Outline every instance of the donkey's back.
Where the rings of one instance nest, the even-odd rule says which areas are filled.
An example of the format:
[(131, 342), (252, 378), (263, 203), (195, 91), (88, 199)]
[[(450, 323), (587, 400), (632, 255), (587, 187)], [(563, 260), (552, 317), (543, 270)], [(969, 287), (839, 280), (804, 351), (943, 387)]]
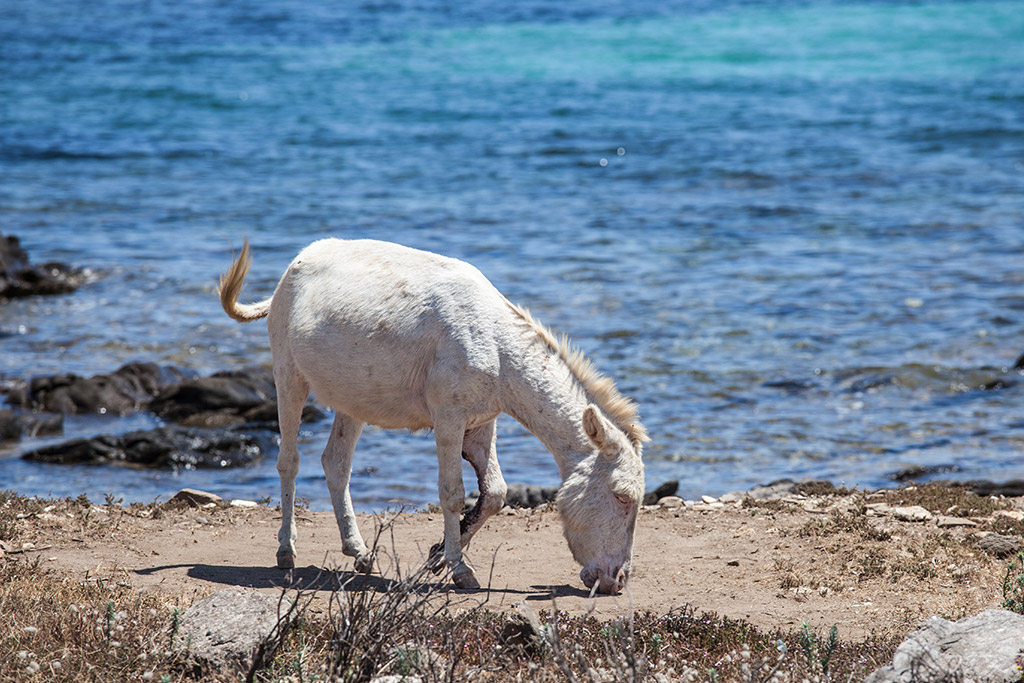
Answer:
[(496, 395), (502, 344), (513, 316), (506, 300), (475, 267), (454, 259), (381, 241), (326, 239), (311, 244), (293, 260), (279, 283), (270, 304), (268, 324), (276, 374), (298, 372), (320, 401), (359, 420), (384, 427), (418, 429), (432, 426), (432, 406), (455, 403), (476, 405), (484, 416), (493, 417), (498, 411)]

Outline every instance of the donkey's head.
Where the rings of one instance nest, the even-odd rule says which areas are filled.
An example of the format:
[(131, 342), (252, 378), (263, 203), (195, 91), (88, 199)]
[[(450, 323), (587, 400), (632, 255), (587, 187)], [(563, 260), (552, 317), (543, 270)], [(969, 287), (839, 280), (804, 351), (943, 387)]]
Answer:
[(583, 567), (579, 576), (588, 588), (596, 586), (600, 592), (611, 593), (624, 585), (630, 573), (636, 517), (644, 492), (644, 469), (640, 453), (623, 432), (608, 421), (594, 405), (585, 408), (582, 418), (583, 430), (593, 449), (582, 459), (565, 480), (557, 496), (557, 504), (567, 542), (574, 557)]

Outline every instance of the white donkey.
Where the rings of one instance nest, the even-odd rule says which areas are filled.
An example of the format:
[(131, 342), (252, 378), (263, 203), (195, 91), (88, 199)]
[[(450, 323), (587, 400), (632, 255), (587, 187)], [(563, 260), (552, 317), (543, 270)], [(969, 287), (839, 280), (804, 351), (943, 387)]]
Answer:
[[(583, 568), (580, 575), (586, 587), (613, 593), (629, 576), (637, 512), (644, 490), (643, 443), (649, 439), (633, 404), (563, 337), (558, 340), (524, 309), (509, 302), (476, 268), (458, 260), (381, 241), (324, 239), (310, 244), (291, 262), (271, 298), (246, 306), (237, 301), (250, 264), (248, 242), (221, 281), (220, 297), (225, 312), (243, 323), (267, 316), (278, 397), (281, 441), (277, 465), (281, 480), (282, 525), (279, 533), (278, 568), (295, 566), (294, 484), (298, 468), (297, 435), (302, 408), (310, 392), (337, 413), (322, 460), (346, 556), (354, 556), (356, 570), (370, 572), (374, 561), (357, 528), (349, 491), (353, 452), (364, 425), (434, 431), (439, 466), (438, 489), (444, 520), (444, 541), (431, 551), (438, 569), (442, 553), (458, 588), (480, 587), (461, 551), (490, 515), (501, 509), (507, 489), (495, 454), (496, 418), (501, 411), (512, 416), (540, 439), (554, 455), (563, 482), (556, 501), (569, 548)], [(460, 457), (475, 468), (481, 495), (475, 507), (459, 522), (465, 499)]]

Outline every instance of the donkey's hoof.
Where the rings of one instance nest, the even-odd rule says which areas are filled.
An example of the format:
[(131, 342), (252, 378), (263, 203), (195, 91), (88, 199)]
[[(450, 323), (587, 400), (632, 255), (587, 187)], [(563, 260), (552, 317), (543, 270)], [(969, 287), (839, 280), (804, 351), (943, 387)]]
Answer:
[(427, 563), (427, 567), (432, 573), (436, 575), (441, 573), (445, 566), (443, 551), (443, 543), (438, 543), (431, 546), (428, 556)]
[(357, 572), (367, 574), (372, 573), (376, 556), (371, 552), (367, 552), (364, 554), (359, 556), (354, 559), (354, 567)]
[(479, 582), (471, 570), (467, 569), (464, 571), (453, 575), (453, 581), (457, 589), (470, 589), (475, 590), (480, 588), (480, 584)]
[(278, 569), (293, 569), (295, 564), (294, 561), (295, 557), (293, 551), (281, 550), (277, 552), (276, 559)]

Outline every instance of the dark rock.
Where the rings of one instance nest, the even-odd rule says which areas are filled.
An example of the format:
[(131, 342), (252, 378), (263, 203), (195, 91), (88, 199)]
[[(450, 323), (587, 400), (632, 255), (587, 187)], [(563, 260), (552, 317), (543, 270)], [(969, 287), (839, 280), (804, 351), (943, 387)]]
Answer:
[(0, 443), (7, 442), (16, 442), (24, 436), (32, 437), (59, 434), (63, 429), (63, 417), (59, 415), (37, 414), (17, 414), (8, 409), (0, 409)]
[(130, 432), (120, 436), (103, 435), (86, 439), (75, 439), (64, 443), (33, 450), (23, 454), (22, 459), (59, 464), (118, 464), (171, 469), (219, 468), (247, 466), (261, 459), (264, 453), (271, 449), (272, 439), (233, 431), (173, 426), (166, 426), (152, 430)]
[(53, 436), (63, 433), (63, 416), (58, 414), (36, 413), (31, 414), (25, 414), (18, 417), (22, 427), (22, 436), (32, 438), (43, 436)]
[[(559, 487), (548, 487), (532, 485), (514, 484), (509, 484), (505, 499), (505, 505), (515, 508), (535, 508), (555, 500)], [(466, 510), (474, 507), (480, 495), (479, 490), (474, 490), (466, 497), (465, 502)]]
[(981, 480), (968, 481), (957, 484), (966, 488), (976, 495), (981, 496), (995, 496), (1018, 497), (1024, 496), (1024, 480), (1014, 480), (998, 483)]
[(934, 475), (961, 471), (960, 467), (954, 464), (928, 466), (914, 465), (907, 467), (889, 475), (888, 479), (899, 482), (905, 482), (913, 480), (920, 480)]
[(179, 490), (168, 502), (182, 502), (186, 503), (192, 507), (197, 507), (211, 503), (217, 503), (222, 501), (221, 497), (215, 494), (194, 489), (188, 488)]
[(508, 486), (508, 491), (505, 498), (505, 504), (515, 508), (535, 508), (555, 500), (559, 487), (547, 487), (531, 485), (513, 484)]
[(291, 622), (292, 601), (254, 591), (231, 588), (213, 594), (196, 603), (184, 612), (172, 646), (201, 673), (232, 671), (245, 674), (261, 667), (271, 660), (285, 635)]
[(47, 263), (33, 267), (29, 262), (28, 255), (21, 246), (17, 237), (0, 235), (0, 300), (37, 295), (63, 294), (72, 292), (85, 280), (87, 272), (58, 263)]
[(0, 412), (0, 442), (5, 442), (16, 441), (21, 438), (22, 428), (15, 415), (12, 410), (2, 409)]
[(157, 395), (149, 405), (149, 409), (158, 416), (173, 420), (180, 420), (199, 413), (218, 412), (240, 415), (246, 411), (275, 400), (276, 394), (271, 373), (259, 370), (246, 374), (232, 373), (188, 380), (172, 385)]
[(1006, 557), (1014, 554), (1020, 551), (1022, 547), (1021, 538), (1014, 536), (1010, 536), (993, 533), (989, 533), (984, 535), (980, 535), (975, 543), (978, 548), (998, 557)]
[(808, 392), (819, 387), (816, 383), (805, 380), (785, 380), (772, 380), (763, 382), (762, 386), (766, 388), (777, 389), (788, 395), (794, 395)]
[[(91, 413), (124, 415), (137, 411), (155, 395), (167, 386), (180, 381), (186, 376), (176, 368), (147, 363), (130, 363), (107, 375), (98, 375), (88, 378), (65, 374), (33, 378), (28, 385), (28, 391), (23, 395), (21, 407), (63, 414)], [(8, 402), (15, 404), (16, 394), (8, 393)]]
[(1024, 616), (1004, 610), (990, 610), (977, 615), (954, 622), (937, 617), (928, 619), (898, 647), (891, 663), (878, 669), (866, 679), (865, 683), (909, 683), (915, 681), (984, 681), (988, 683), (1019, 681), (1021, 674), (1016, 662), (1024, 647)]
[(643, 501), (643, 505), (655, 505), (661, 499), (669, 496), (673, 496), (677, 494), (679, 484), (678, 480), (672, 480), (662, 484), (652, 491), (645, 494)]
[[(277, 413), (276, 394), (272, 371), (261, 368), (246, 369), (217, 373), (209, 377), (189, 379), (167, 387), (149, 403), (149, 409), (160, 417), (190, 425), (201, 426), (234, 426), (246, 424), (277, 428)], [(323, 418), (325, 413), (308, 404), (303, 411), (303, 421), (315, 421)]]

